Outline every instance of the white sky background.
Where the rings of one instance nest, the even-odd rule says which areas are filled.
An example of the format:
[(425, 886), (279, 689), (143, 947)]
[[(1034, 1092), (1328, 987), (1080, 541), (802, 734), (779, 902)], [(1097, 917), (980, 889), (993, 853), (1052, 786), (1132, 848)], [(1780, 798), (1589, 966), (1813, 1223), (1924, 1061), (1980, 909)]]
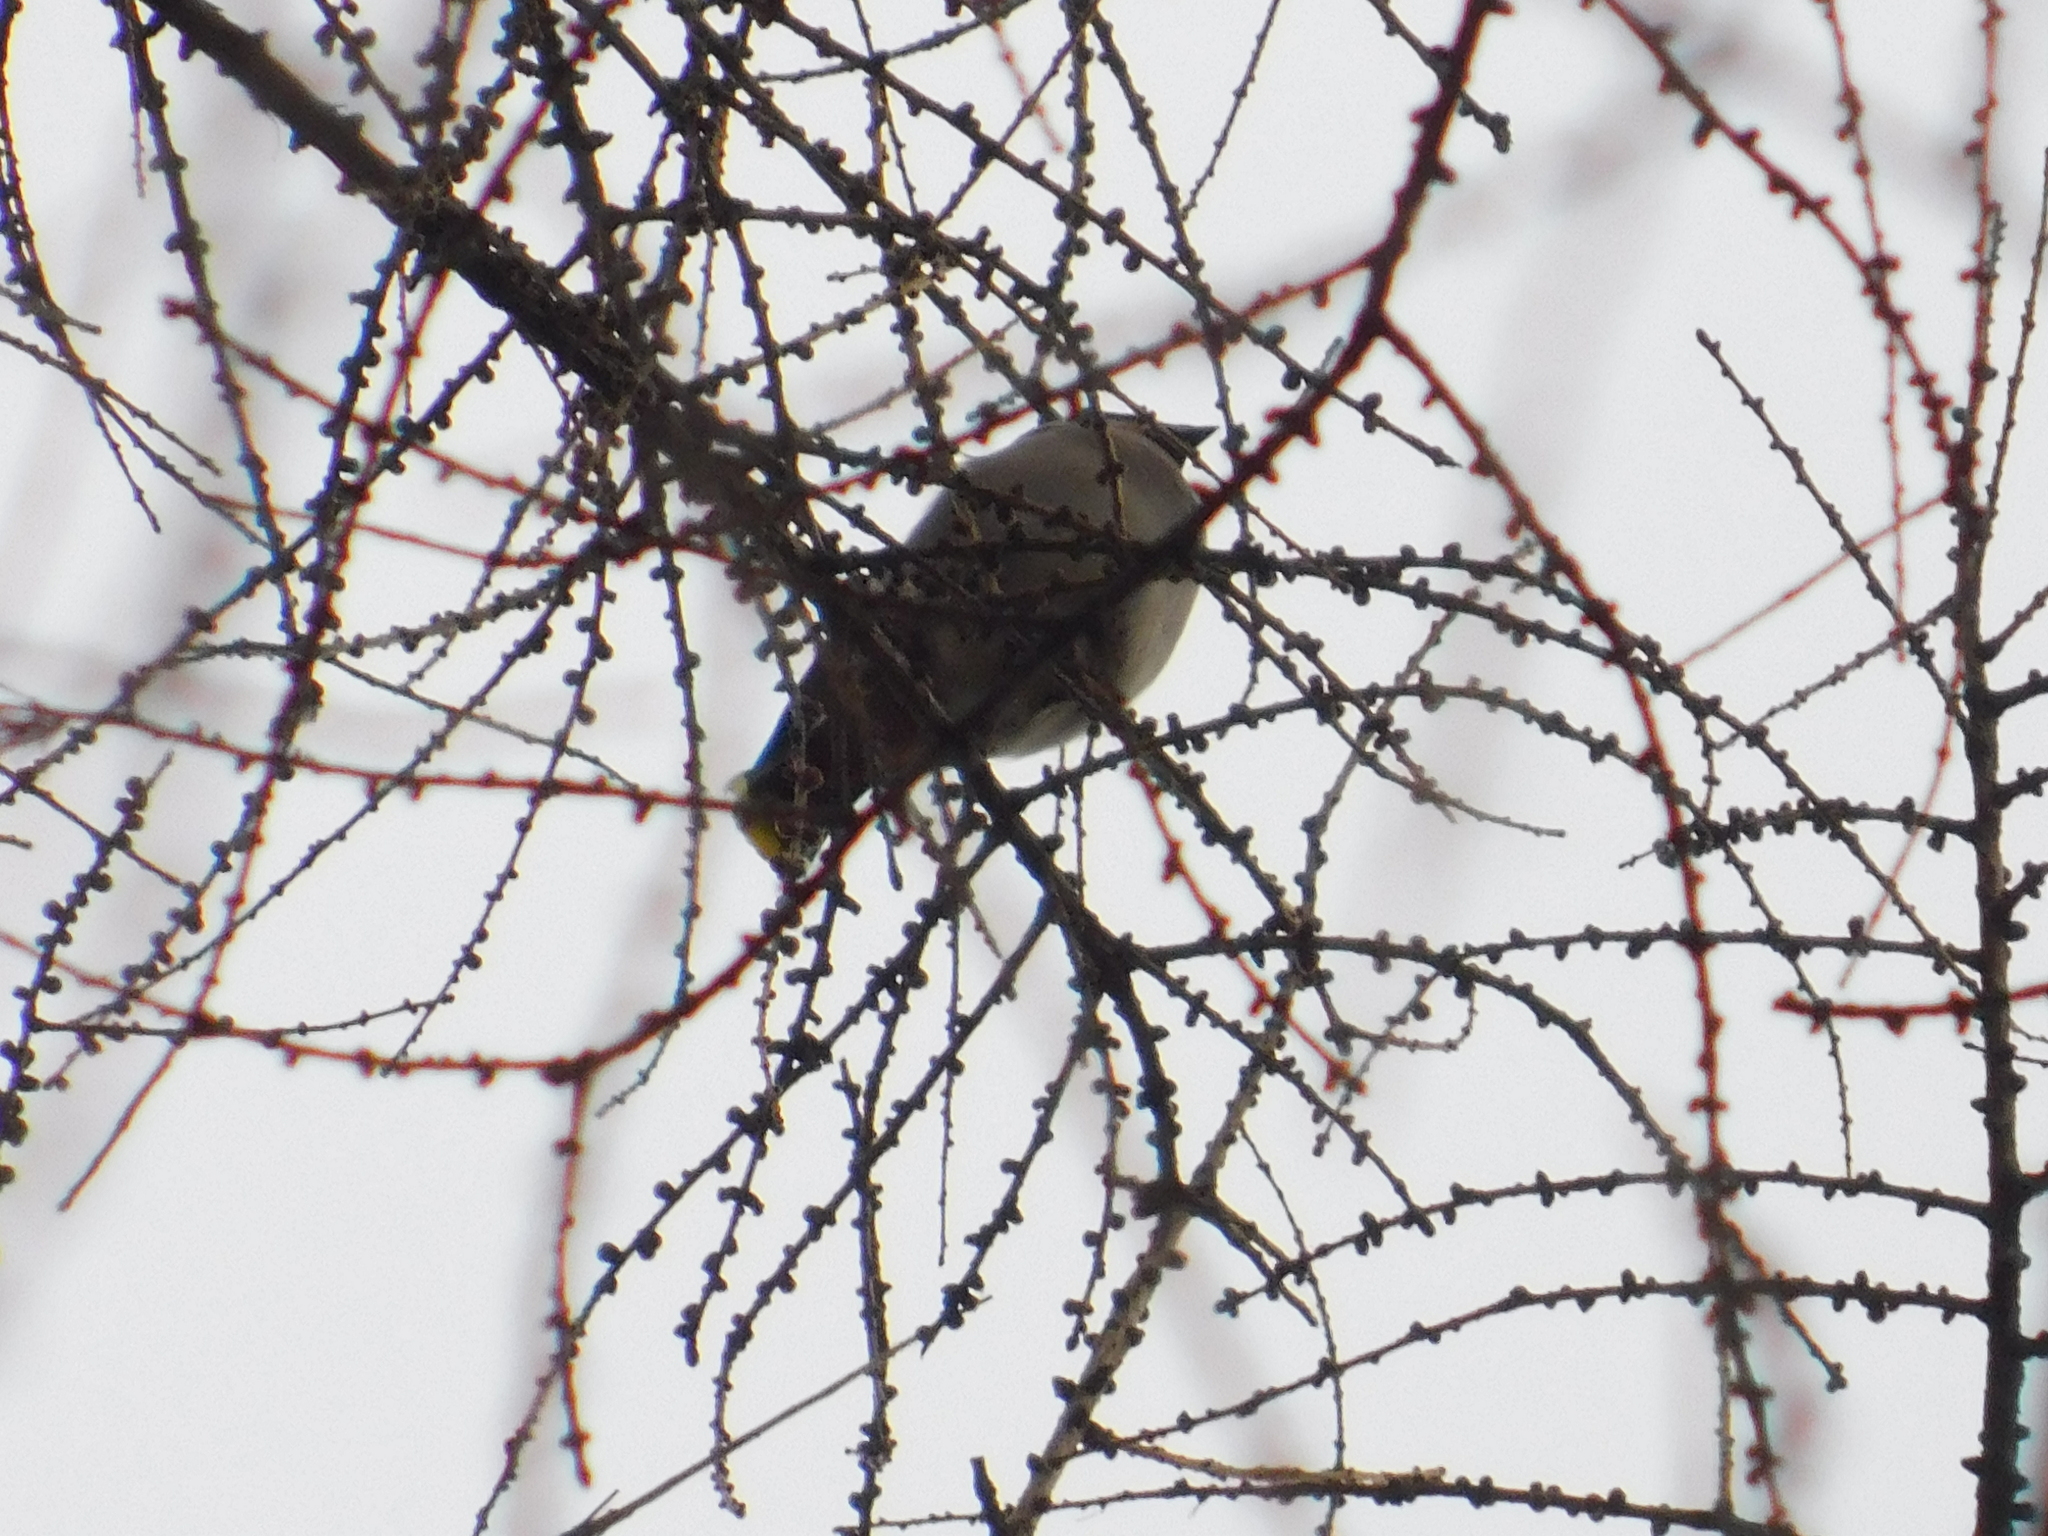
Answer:
[[(56, 1209), (161, 1056), (144, 1042), (77, 1063), (66, 1094), (32, 1098), (19, 1179), (0, 1196), (0, 1440), (9, 1529), (28, 1533), (467, 1532), (552, 1343), (544, 1324), (567, 1093), (519, 1073), (382, 1079), (230, 1040), (186, 1048), (75, 1207)], [(1396, 317), (1485, 421), (1493, 443), (1622, 617), (1683, 654), (1831, 558), (1833, 540), (1692, 336), (1721, 341), (1852, 526), (1869, 532), (1889, 496), (1880, 342), (1854, 273), (1723, 141), (1688, 143), (1692, 115), (1606, 14), (1534, 0), (1494, 20), (1472, 94), (1513, 123), (1506, 158), (1469, 122), (1449, 140), (1457, 184), (1435, 191), (1396, 290)], [(1697, 1504), (1712, 1499), (1714, 1382), (1700, 1314), (1670, 1301), (1518, 1315), (1351, 1375), (1349, 1460)], [(1498, 937), (1675, 921), (1677, 879), (1650, 861), (1617, 870), (1660, 832), (1652, 800), (1581, 754), (1475, 710), (1420, 717), (1416, 751), (1457, 795), (1565, 840), (1448, 820), (1390, 790), (1355, 794), (1332, 832), (1325, 913), (1333, 931)], [(34, 697), (85, 709), (239, 578), (246, 551), (175, 496), (152, 533), (99, 450), (74, 392), (0, 353), (0, 705)], [(1195, 229), (1211, 283), (1235, 300), (1327, 271), (1371, 244), (1432, 83), (1363, 4), (1291, 0)], [(12, 45), (9, 88), (38, 234), (65, 309), (103, 327), (92, 360), (226, 463), (233, 456), (188, 327), (158, 317), (180, 288), (156, 191), (139, 199), (106, 12), (32, 3)], [(555, 1056), (614, 1039), (673, 988), (685, 819), (556, 801), (485, 962), (422, 1048), (436, 1055)], [(233, 955), (216, 1007), (279, 1028), (431, 993), (476, 919), (521, 801), (457, 792), (391, 805), (301, 883)], [(1806, 1532), (1957, 1529), (1972, 1491), (1980, 1332), (1807, 1306), (1848, 1392), (1757, 1319), (1792, 1513)], [(1053, 1413), (1076, 1241), (1098, 1199), (1094, 1095), (1077, 1090), (991, 1271), (989, 1307), (927, 1355), (906, 1357), (885, 1513), (972, 1509), (969, 1456), (1013, 1498)], [(238, 335), (329, 388), (352, 329), (345, 293), (366, 281), (381, 222), (205, 65), (169, 72), (225, 313)], [(1550, 1033), (1496, 1001), (1461, 1051), (1388, 1055), (1359, 1115), (1423, 1200), (1466, 1187), (1653, 1166), (1612, 1099)], [(1969, 291), (1957, 282), (1975, 216), (1960, 148), (1977, 102), (1975, 12), (1923, 3), (1844, 6), (1904, 302), (1928, 357), (1960, 388)], [(580, 1379), (594, 1488), (576, 1487), (551, 1413), (492, 1529), (539, 1534), (693, 1461), (706, 1446), (707, 1369), (669, 1336), (722, 1211), (700, 1203), (665, 1229), (657, 1262), (630, 1266), (587, 1343)], [(1549, 1210), (1497, 1207), (1425, 1241), (1403, 1234), (1324, 1273), (1346, 1354), (1517, 1285), (1606, 1284), (1624, 1267), (1668, 1278), (1697, 1270), (1691, 1207), (1641, 1190)], [(948, 1170), (952, 1250), (934, 1266), (938, 1127), (923, 1117), (895, 1165), (888, 1213), (903, 1330), (927, 1316), (1015, 1153), (1072, 1021), (1066, 970), (1051, 947), (969, 1058)], [(646, 1217), (650, 1185), (689, 1167), (748, 1090), (752, 981), (690, 1021), (647, 1089), (591, 1123), (572, 1243), (581, 1298), (600, 1240), (624, 1241)], [(1501, 548), (1504, 507), (1493, 488), (1333, 415), (1319, 447), (1297, 444), (1259, 509), (1309, 545)], [(1809, 6), (1672, 7), (1679, 54), (1858, 230), (1824, 30)], [(1210, 1237), (1167, 1288), (1140, 1363), (1108, 1404), (1122, 1429), (1312, 1368), (1320, 1345), (1269, 1302), (1226, 1324), (1214, 1297), (1255, 1282)], [(1859, 1164), (1889, 1178), (1975, 1194), (1977, 1060), (1939, 1023), (1845, 1034)], [(1839, 1168), (1834, 1079), (1820, 1040), (1770, 1007), (1783, 969), (1720, 957), (1732, 1157)], [(1768, 1193), (1735, 1208), (1775, 1266), (1976, 1290), (1978, 1234), (1962, 1221)], [(1605, 1043), (1697, 1153), (1691, 979), (1670, 956), (1508, 966), (1593, 1019)], [(1110, 11), (1184, 187), (1212, 143), (1261, 11), (1190, 3)], [(1827, 794), (1924, 798), (1937, 719), (1909, 670), (1886, 661), (1784, 736)], [(644, 783), (681, 786), (674, 665), (642, 563), (622, 581), (589, 742)], [(780, 707), (757, 620), (710, 563), (690, 566), (691, 644), (704, 657), (705, 780), (716, 788), (751, 760)], [(859, 1362), (846, 1229), (769, 1315), (736, 1396), (745, 1427)], [(823, 1532), (844, 1519), (865, 1389), (854, 1389), (734, 1459), (751, 1529)], [(1883, 631), (1852, 575), (1840, 575), (1693, 670), (1752, 714)], [(1223, 811), (1282, 847), (1328, 788), (1342, 752), (1297, 723), (1233, 739), (1197, 761)], [(1090, 896), (1114, 930), (1196, 939), (1141, 798), (1113, 777), (1092, 781)], [(2048, 118), (2048, 39), (2016, 6), (1993, 164), (2011, 222), (1999, 354), (2009, 356)], [(728, 1308), (832, 1185), (844, 1124), (823, 1081), (794, 1106)], [(1333, 1155), (1270, 1093), (1255, 1135), (1290, 1172), (1294, 1215), (1323, 1236), (1388, 1210), (1385, 1185)], [(1463, 637), (1435, 660), (1640, 741), (1613, 673)], [(529, 358), (439, 445), (485, 470), (530, 475), (556, 408)], [(364, 541), (343, 604), (367, 630), (460, 600), (461, 562)], [(722, 821), (708, 841), (698, 976), (715, 972), (776, 898), (773, 875)], [(1245, 647), (1208, 599), (1142, 711), (1207, 719), (1242, 691)], [(1321, 625), (1357, 680), (1389, 676), (1425, 620), (1384, 596), (1363, 610), (1303, 590), (1274, 595), (1289, 619)], [(148, 845), (195, 868), (246, 786), (202, 753), (169, 774)], [(83, 859), (52, 819), (0, 850), (0, 930), (31, 938)], [(274, 679), (221, 666), (155, 687), (154, 717), (258, 742)], [(493, 536), (505, 498), (418, 468), (377, 507), (379, 519), (466, 546)], [(1300, 1400), (1177, 1446), (1241, 1463), (1327, 1464), (1328, 1400)], [(334, 760), (397, 762), (420, 733), (416, 715), (369, 691), (333, 691), (311, 740)], [(318, 412), (259, 388), (251, 402), (281, 505), (297, 507), (319, 481)], [(893, 894), (878, 834), (846, 866), (866, 910), (840, 952), (841, 986), (896, 939), (919, 883)], [(829, 418), (887, 391), (901, 375), (879, 327), (802, 378), (803, 408)], [(2014, 462), (1995, 609), (2035, 585), (2040, 408)], [(1082, 288), (1105, 353), (1175, 323), (1163, 284), (1121, 286), (1112, 260)], [(1127, 1508), (1088, 1528), (1307, 1531), (1314, 1506)], [(918, 79), (996, 124), (1016, 100), (987, 38), (954, 45)], [(362, 798), (348, 779), (294, 781), (261, 858), (295, 855)], [(1458, 1503), (1346, 1510), (1339, 1529), (1553, 1528), (1557, 1519)], [(1787, 921), (1835, 932), (1867, 908), (1861, 888), (1786, 855)], [(1453, 422), (1380, 353), (1357, 383), (1399, 423), (1467, 457)], [(1214, 385), (1186, 353), (1124, 381), (1170, 421), (1214, 418)], [(110, 733), (64, 779), (74, 804), (104, 807), (160, 743)], [(121, 962), (163, 898), (124, 884), (79, 962)], [(492, 701), (544, 733), (558, 712), (566, 645)], [(1313, 361), (1348, 323), (1360, 284), (1276, 314)], [(1176, 1059), (1186, 1121), (1227, 1091), (1234, 1062), (1192, 1044)], [(776, 253), (785, 319), (854, 302), (858, 283), (804, 287), (796, 242)], [(571, 226), (537, 171), (522, 178), (522, 231), (551, 257)], [(1000, 857), (980, 893), (989, 923), (1015, 935), (1036, 894)], [(713, 1529), (721, 1516), (702, 1478), (626, 1528)], [(1918, 855), (1916, 891), (1932, 914), (1959, 921), (1962, 865)], [(1336, 962), (1338, 991), (1367, 1019), (1399, 1005), (1365, 961)], [(1043, 211), (985, 207), (1014, 256), (1042, 268)], [(1247, 418), (1287, 398), (1269, 361), (1238, 356), (1232, 378)], [(1859, 996), (1939, 995), (1925, 967), (1869, 964)], [(466, 737), (448, 769), (532, 772), (538, 756)], [(1912, 535), (1918, 610), (1944, 580), (1938, 515)], [(906, 1039), (903, 1086), (936, 1046), (941, 986)], [(1113, 143), (1104, 165), (1143, 222), (1147, 175)], [(1041, 58), (1056, 10), (1026, 12), (1008, 33), (1021, 58)], [(300, 9), (226, 8), (288, 43)], [(913, 424), (901, 405), (848, 435), (898, 443)], [(938, 5), (876, 7), (904, 35), (936, 25)], [(451, 295), (449, 357), (475, 334), (480, 310)], [(1937, 487), (1909, 421), (1909, 503)], [(867, 502), (900, 532), (915, 514), (901, 488)], [(1454, 7), (1401, 13), (1429, 39), (1447, 37)], [(1233, 1195), (1284, 1231), (1284, 1218), (1243, 1172)], [(374, 16), (395, 58), (425, 22)], [(1710, 911), (1744, 923), (1740, 890), (1710, 882)]]

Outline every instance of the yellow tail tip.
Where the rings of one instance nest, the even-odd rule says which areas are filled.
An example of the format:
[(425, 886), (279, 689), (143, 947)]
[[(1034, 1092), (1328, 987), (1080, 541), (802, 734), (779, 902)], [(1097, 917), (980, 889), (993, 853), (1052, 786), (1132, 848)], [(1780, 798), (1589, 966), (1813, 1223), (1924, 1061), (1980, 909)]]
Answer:
[(786, 874), (801, 865), (798, 851), (778, 826), (775, 817), (752, 797), (752, 775), (743, 773), (734, 778), (728, 787), (733, 800), (733, 814), (748, 841), (762, 857)]

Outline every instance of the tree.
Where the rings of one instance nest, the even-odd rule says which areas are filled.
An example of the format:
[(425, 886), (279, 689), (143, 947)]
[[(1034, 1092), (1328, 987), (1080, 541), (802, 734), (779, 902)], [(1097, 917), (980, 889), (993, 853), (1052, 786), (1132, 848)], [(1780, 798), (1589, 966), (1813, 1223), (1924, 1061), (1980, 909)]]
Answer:
[[(35, 1454), (38, 1519), (105, 1520), (57, 1374), (85, 1348), (49, 1319), (103, 1315), (76, 1256), (128, 1251), (144, 1286), (219, 1307), (185, 1345), (125, 1345), (145, 1414), (190, 1392), (210, 1433), (256, 1379), (234, 1452), (116, 1453), (159, 1529), (184, 1529), (224, 1463), (251, 1525), (639, 1529), (717, 1506), (787, 1529), (1142, 1527), (1520, 1529), (1545, 1510), (1720, 1532), (2037, 1521), (2025, 1367), (2044, 1346), (2023, 1291), (2048, 1156), (2021, 1097), (2035, 1052), (2039, 668), (2024, 384), (2048, 223), (2006, 164), (2042, 137), (2020, 90), (2040, 50), (1994, 10), (1850, 23), (1832, 4), (1655, 17), (1626, 3), (1510, 17), (1484, 1), (1395, 9), (722, 3), (219, 9), (207, 0), (118, 0), (104, 79), (77, 61), (76, 17), (3, 10), (9, 389), (66, 395), (69, 428), (20, 434), (4, 726), (5, 943), (18, 1012), (2, 1046), (17, 1295), (0, 1400)], [(1196, 627), (1158, 688), (1128, 706), (1076, 682), (1095, 728), (1057, 758), (958, 761), (880, 793), (802, 869), (763, 864), (729, 818), (730, 790), (821, 636), (886, 651), (862, 602), (927, 493), (1036, 421), (1105, 410), (1219, 424), (1195, 471), (1206, 541), (1120, 552), (1121, 581), (1199, 581)], [(97, 286), (69, 182), (126, 100), (140, 203), (117, 216), (124, 278)], [(92, 544), (37, 531), (71, 475)], [(259, 1471), (270, 1433), (305, 1458), (278, 1489)], [(367, 1461), (386, 1481), (316, 1497)]]

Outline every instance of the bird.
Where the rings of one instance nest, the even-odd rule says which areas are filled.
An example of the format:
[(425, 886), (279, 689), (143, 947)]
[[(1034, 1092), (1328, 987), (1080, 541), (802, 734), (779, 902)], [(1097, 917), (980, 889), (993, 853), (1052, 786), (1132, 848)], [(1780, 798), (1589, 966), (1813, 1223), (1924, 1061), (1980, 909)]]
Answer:
[(884, 552), (830, 604), (817, 653), (755, 763), (735, 781), (734, 814), (752, 845), (787, 877), (801, 875), (830, 837), (854, 825), (863, 796), (899, 794), (925, 774), (966, 755), (1025, 755), (1074, 739), (1105, 710), (1127, 703), (1163, 670), (1190, 616), (1196, 588), (1187, 576), (1129, 577), (1129, 560), (1191, 527), (1202, 505), (1182, 471), (1212, 429), (1103, 413), (1045, 422), (1001, 450), (965, 462), (898, 547)]

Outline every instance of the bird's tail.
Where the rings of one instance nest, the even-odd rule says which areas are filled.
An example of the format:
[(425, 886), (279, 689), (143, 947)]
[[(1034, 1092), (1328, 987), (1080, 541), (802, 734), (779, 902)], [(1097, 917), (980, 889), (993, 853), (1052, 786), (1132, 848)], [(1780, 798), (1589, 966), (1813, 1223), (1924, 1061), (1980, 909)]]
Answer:
[(855, 804), (870, 785), (867, 755), (846, 722), (847, 711), (830, 710), (815, 694), (809, 677), (785, 711), (754, 765), (736, 780), (735, 816), (749, 840), (776, 868), (793, 873), (806, 869), (827, 838), (853, 824)]

